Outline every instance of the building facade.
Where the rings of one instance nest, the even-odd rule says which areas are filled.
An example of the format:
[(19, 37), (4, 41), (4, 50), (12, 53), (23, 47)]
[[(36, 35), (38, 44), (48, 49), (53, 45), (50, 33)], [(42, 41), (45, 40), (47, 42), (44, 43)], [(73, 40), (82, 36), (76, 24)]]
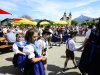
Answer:
[(63, 16), (60, 20), (68, 22), (68, 26), (72, 25), (71, 24), (72, 16), (71, 11), (68, 15), (68, 17), (65, 11), (63, 15)]

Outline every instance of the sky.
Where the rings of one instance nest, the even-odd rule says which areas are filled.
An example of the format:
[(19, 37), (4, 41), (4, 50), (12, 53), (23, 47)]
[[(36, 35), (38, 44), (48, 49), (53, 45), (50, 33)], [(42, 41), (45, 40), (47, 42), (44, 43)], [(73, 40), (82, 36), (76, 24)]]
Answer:
[(70, 12), (72, 13), (72, 19), (73, 19), (81, 15), (89, 16), (90, 17), (95, 18), (100, 17), (100, 0), (0, 0), (0, 9), (6, 10), (7, 11), (11, 13), (13, 15), (5, 14), (7, 15), (1, 14), (0, 15), (0, 20), (2, 20), (6, 18), (16, 18), (20, 17), (24, 15), (28, 15), (29, 16), (33, 19), (47, 19), (49, 20), (56, 21), (60, 20), (61, 16), (62, 18), (64, 11), (65, 13), (66, 11), (67, 17)]

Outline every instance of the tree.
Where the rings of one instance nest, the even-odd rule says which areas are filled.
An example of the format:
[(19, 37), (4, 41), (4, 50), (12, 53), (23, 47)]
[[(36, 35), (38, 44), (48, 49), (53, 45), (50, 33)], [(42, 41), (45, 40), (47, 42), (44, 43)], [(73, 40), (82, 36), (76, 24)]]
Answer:
[(52, 24), (53, 26), (53, 21), (48, 20), (44, 19), (42, 20), (41, 20), (37, 23), (37, 27), (40, 27), (40, 23), (44, 21), (49, 22), (51, 26)]
[(77, 25), (79, 23), (77, 21), (73, 20), (71, 22), (72, 25)]
[(95, 25), (95, 23), (96, 22), (87, 20), (83, 22), (80, 24), (88, 26), (91, 25)]

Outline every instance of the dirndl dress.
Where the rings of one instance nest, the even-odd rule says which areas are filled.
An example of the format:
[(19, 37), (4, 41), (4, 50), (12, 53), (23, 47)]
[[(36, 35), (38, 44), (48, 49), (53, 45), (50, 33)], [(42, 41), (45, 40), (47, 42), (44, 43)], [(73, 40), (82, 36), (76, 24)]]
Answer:
[[(31, 60), (29, 58), (26, 62), (23, 75), (45, 75), (44, 71), (44, 67), (42, 61), (34, 62), (36, 63), (31, 62)], [(32, 45), (34, 49), (35, 58), (39, 58), (40, 57), (37, 51), (37, 49), (35, 45), (33, 43)]]
[[(25, 56), (21, 54), (14, 54), (13, 61), (14, 67), (21, 68), (19, 69), (24, 68), (25, 63), (26, 59), (26, 56)], [(24, 48), (18, 47), (18, 48), (21, 52), (23, 49)]]
[(81, 72), (83, 73), (87, 73), (95, 75), (99, 75), (100, 73), (100, 33), (96, 32), (96, 30), (92, 30), (87, 44), (86, 45), (82, 53), (79, 65), (78, 66)]

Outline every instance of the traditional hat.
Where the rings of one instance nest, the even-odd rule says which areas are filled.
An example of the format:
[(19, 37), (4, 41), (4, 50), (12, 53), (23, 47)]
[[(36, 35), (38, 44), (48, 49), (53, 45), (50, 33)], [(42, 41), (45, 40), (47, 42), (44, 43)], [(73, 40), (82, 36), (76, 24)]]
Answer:
[(43, 34), (51, 34), (51, 33), (48, 29), (44, 29), (46, 30), (43, 30)]

